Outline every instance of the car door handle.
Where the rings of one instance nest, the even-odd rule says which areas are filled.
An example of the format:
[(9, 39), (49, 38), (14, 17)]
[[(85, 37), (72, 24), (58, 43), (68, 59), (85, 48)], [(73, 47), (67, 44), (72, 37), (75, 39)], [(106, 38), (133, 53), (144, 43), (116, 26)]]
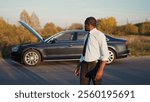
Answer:
[(68, 45), (68, 47), (72, 47), (72, 45)]

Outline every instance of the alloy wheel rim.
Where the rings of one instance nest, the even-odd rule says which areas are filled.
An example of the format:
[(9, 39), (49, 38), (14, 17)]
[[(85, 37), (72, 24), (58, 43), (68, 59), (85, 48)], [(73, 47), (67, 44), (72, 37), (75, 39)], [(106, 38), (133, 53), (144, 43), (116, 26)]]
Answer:
[(113, 63), (113, 61), (115, 57), (114, 53), (111, 51), (109, 51), (109, 57), (107, 62), (109, 65), (112, 61)]
[(37, 53), (35, 52), (28, 52), (25, 56), (25, 62), (29, 65), (36, 65), (39, 61), (39, 57)]

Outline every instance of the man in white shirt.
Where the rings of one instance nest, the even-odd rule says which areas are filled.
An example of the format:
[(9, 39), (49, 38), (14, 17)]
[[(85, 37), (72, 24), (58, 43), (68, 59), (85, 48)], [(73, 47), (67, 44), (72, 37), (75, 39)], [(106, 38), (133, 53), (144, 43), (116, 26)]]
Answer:
[(83, 52), (80, 59), (80, 62), (74, 70), (74, 75), (77, 76), (80, 69), (80, 84), (82, 85), (86, 85), (90, 84), (91, 79), (92, 80), (94, 85), (101, 85), (102, 83), (102, 77), (103, 73), (106, 63), (107, 60), (109, 56), (108, 49), (108, 48), (105, 35), (103, 33), (96, 29), (97, 20), (93, 17), (88, 17), (85, 21), (85, 30), (88, 31), (90, 32), (88, 33), (86, 38), (84, 44)]

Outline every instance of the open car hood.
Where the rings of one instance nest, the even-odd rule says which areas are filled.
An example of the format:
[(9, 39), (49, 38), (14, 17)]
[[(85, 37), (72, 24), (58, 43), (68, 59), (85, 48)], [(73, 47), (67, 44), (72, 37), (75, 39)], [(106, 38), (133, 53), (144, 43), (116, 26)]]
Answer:
[(40, 42), (44, 42), (44, 41), (41, 35), (30, 26), (23, 21), (19, 21), (19, 23), (32, 33), (38, 40)]

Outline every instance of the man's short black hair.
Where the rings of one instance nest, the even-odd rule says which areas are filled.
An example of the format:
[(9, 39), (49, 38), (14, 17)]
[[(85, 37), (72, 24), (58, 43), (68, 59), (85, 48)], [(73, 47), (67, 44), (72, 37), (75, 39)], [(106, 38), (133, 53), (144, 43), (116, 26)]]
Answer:
[(95, 28), (97, 23), (97, 22), (95, 18), (93, 17), (88, 17), (87, 19), (86, 17), (85, 24), (94, 26)]

